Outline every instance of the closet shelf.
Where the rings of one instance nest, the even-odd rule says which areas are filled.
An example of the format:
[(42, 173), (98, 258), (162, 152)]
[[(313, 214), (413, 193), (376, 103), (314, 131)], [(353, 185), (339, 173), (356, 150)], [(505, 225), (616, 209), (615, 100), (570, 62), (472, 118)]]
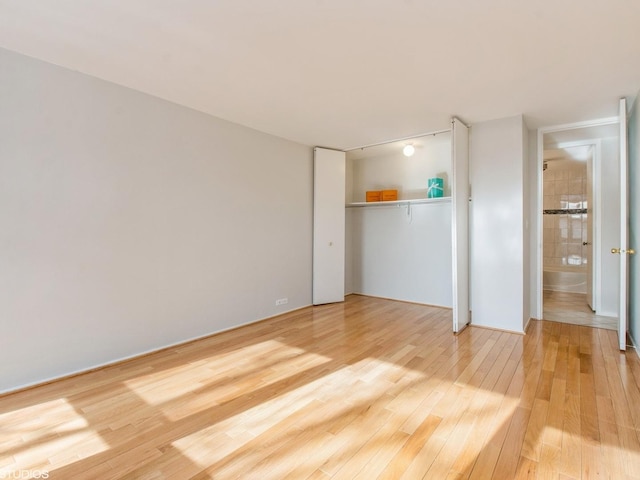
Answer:
[(377, 207), (382, 206), (405, 205), (409, 204), (413, 205), (418, 204), (445, 203), (451, 202), (451, 197), (440, 197), (438, 198), (430, 198), (418, 199), (404, 200), (390, 201), (368, 202), (355, 202), (346, 204), (346, 208), (359, 207)]

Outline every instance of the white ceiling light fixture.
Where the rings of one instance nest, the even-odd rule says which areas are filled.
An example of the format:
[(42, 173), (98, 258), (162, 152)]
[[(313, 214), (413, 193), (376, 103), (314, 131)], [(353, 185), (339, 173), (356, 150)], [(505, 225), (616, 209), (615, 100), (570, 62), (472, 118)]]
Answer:
[(411, 157), (415, 152), (415, 148), (412, 144), (408, 144), (404, 146), (403, 150), (403, 154), (407, 157)]

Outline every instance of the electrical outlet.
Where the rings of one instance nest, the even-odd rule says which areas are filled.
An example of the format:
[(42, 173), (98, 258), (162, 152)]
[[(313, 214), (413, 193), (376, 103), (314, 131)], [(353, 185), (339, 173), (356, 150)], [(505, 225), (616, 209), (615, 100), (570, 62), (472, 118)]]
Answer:
[(276, 300), (275, 305), (277, 306), (284, 305), (288, 303), (288, 298), (284, 298)]

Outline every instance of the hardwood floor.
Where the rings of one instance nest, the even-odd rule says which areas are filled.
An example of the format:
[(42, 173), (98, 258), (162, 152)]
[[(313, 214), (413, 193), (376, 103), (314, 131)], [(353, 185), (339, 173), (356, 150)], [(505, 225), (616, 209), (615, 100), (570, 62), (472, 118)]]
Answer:
[(543, 321), (532, 321), (526, 336), (472, 327), (453, 337), (450, 310), (350, 295), (345, 303), (305, 309), (97, 371), (0, 398), (0, 478), (20, 470), (48, 472), (50, 478), (70, 479), (153, 478), (188, 479), (389, 479), (640, 478), (640, 362), (634, 351), (619, 353), (614, 331)]
[(543, 297), (543, 319), (548, 320), (614, 330), (618, 330), (618, 317), (608, 317), (595, 314), (588, 305), (585, 294), (544, 290)]

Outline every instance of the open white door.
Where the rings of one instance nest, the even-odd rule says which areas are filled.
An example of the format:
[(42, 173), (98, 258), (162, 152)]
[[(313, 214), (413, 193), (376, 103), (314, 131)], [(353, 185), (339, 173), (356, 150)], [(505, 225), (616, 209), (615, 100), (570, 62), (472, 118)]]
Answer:
[(623, 97), (620, 101), (619, 112), (620, 140), (620, 247), (612, 249), (612, 253), (619, 253), (620, 261), (620, 285), (619, 308), (619, 323), (618, 328), (619, 346), (620, 350), (626, 350), (626, 336), (628, 328), (627, 314), (628, 310), (628, 266), (629, 262), (628, 255), (633, 254), (633, 250), (629, 250), (628, 241), (628, 188), (627, 177), (628, 169), (626, 101)]
[(314, 193), (313, 238), (313, 286), (312, 299), (314, 305), (344, 301), (345, 277), (345, 152), (320, 148), (314, 148)]
[(594, 178), (593, 172), (594, 162), (594, 149), (592, 145), (590, 148), (590, 154), (587, 163), (587, 196), (587, 219), (586, 232), (583, 231), (583, 256), (587, 259), (586, 290), (587, 295), (586, 299), (589, 307), (592, 311), (595, 311), (594, 304), (594, 296), (593, 292), (595, 283), (593, 280), (594, 276), (593, 260), (594, 261), (593, 249), (594, 209), (594, 196), (593, 192)]
[(454, 117), (452, 121), (452, 238), (453, 296), (453, 332), (458, 333), (470, 322), (469, 294), (469, 201), (470, 197), (469, 178), (469, 151), (468, 146), (469, 138), (468, 127)]

